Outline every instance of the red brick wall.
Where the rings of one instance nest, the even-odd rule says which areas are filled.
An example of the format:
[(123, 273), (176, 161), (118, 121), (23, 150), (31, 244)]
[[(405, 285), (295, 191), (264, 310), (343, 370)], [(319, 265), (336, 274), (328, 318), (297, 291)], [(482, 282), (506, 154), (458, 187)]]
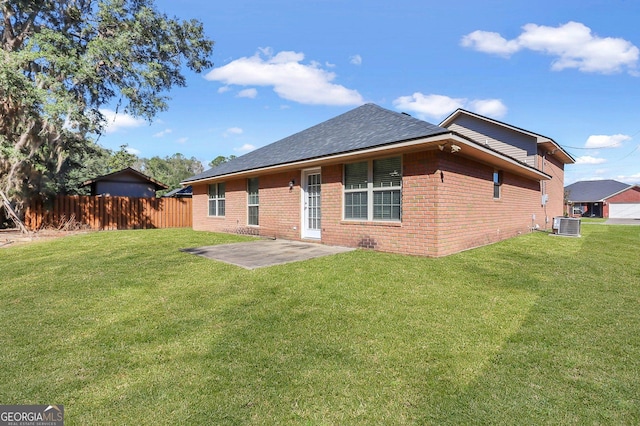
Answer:
[[(300, 205), (301, 199), (300, 176), (300, 171), (290, 172), (270, 175), (260, 176), (259, 181), (259, 190), (260, 204), (259, 209), (260, 235), (291, 240), (300, 239), (300, 214), (301, 210)], [(295, 182), (294, 188), (289, 189), (289, 182), (293, 179)]]
[[(402, 222), (365, 222), (343, 220), (343, 164), (322, 167), (322, 243), (375, 249), (380, 251), (432, 256), (441, 256), (506, 239), (531, 230), (535, 224), (545, 228), (545, 216), (562, 215), (563, 184), (561, 180), (547, 185), (550, 201), (545, 209), (541, 205), (540, 183), (504, 172), (500, 199), (493, 199), (493, 167), (483, 165), (459, 155), (433, 150), (403, 155)], [(300, 239), (301, 213), (301, 169), (297, 171), (260, 176), (260, 226), (256, 229), (262, 235), (295, 240)], [(246, 178), (226, 182), (226, 218), (207, 217), (207, 185), (193, 185), (194, 229), (223, 232), (231, 232), (246, 228), (247, 210)], [(545, 170), (555, 178), (563, 175), (562, 167), (549, 161)], [(294, 188), (290, 191), (288, 183), (293, 178), (295, 182)]]
[(193, 193), (193, 229), (197, 230), (217, 232), (233, 232), (242, 231), (250, 229), (247, 225), (247, 194), (246, 190), (247, 186), (246, 179), (239, 179), (225, 182), (226, 190), (225, 199), (225, 217), (208, 217), (208, 184), (200, 184), (192, 185)]
[(435, 153), (432, 151), (404, 156), (403, 165), (402, 223), (394, 222), (374, 222), (343, 220), (342, 182), (343, 164), (323, 168), (323, 211), (323, 228), (322, 241), (327, 244), (376, 249), (382, 251), (431, 256), (437, 256), (435, 224), (436, 216), (436, 197), (433, 170)]
[[(563, 216), (564, 212), (564, 164), (557, 160), (555, 157), (547, 155), (544, 159), (544, 166), (537, 167), (552, 177), (552, 179), (544, 182), (545, 190), (549, 197), (546, 207), (547, 208), (542, 210), (542, 214), (545, 214), (549, 219), (548, 225), (551, 226), (553, 217), (559, 216)], [(541, 162), (543, 156), (539, 156)]]
[(640, 187), (632, 187), (612, 197), (607, 199), (603, 207), (603, 217), (608, 218), (609, 216), (609, 204), (614, 203), (640, 203)]
[[(506, 239), (530, 231), (536, 223), (543, 229), (545, 222), (545, 212), (541, 205), (540, 183), (504, 172), (500, 199), (493, 199), (493, 167), (482, 165), (461, 156), (435, 151), (407, 154), (403, 158), (403, 190), (402, 223), (342, 221), (342, 165), (323, 168), (323, 243), (371, 248), (383, 251), (432, 256), (441, 256)], [(338, 201), (333, 209), (329, 210), (325, 198), (328, 194)]]
[[(226, 181), (226, 208), (225, 217), (208, 217), (208, 184), (193, 185), (194, 222), (192, 227), (196, 230), (219, 232), (253, 233), (265, 236), (288, 239), (300, 239), (300, 171), (259, 176), (259, 227), (247, 226), (248, 207), (247, 202), (247, 178)], [(290, 191), (288, 182), (292, 179), (296, 180), (294, 186)]]
[(640, 202), (640, 187), (632, 187), (614, 196), (607, 199), (607, 203), (636, 203)]
[(443, 177), (438, 186), (438, 255), (446, 255), (466, 249), (492, 243), (530, 231), (534, 224), (532, 217), (536, 213), (536, 223), (540, 218), (540, 187), (539, 182), (519, 177), (503, 171), (503, 183), (500, 189), (500, 198), (493, 199), (493, 167), (479, 164), (463, 157), (441, 152), (438, 160), (439, 168), (443, 173)]

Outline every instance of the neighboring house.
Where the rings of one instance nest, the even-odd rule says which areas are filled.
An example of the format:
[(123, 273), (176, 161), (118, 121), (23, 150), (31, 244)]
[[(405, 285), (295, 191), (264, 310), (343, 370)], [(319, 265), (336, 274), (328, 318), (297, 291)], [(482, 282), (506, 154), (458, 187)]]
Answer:
[(640, 185), (631, 185), (614, 180), (596, 180), (594, 181), (581, 181), (568, 185), (565, 189), (567, 206), (566, 211), (572, 216), (576, 217), (623, 218), (640, 219)]
[(189, 186), (179, 188), (172, 190), (168, 192), (163, 195), (163, 198), (191, 198), (192, 196), (192, 188), (189, 184)]
[(441, 256), (506, 239), (539, 228), (551, 228), (553, 216), (563, 215), (564, 165), (575, 161), (552, 139), (463, 110), (456, 111), (439, 126), (371, 104), (366, 104), (348, 112), (187, 179), (183, 184), (193, 187), (193, 227), (198, 230), (251, 233), (284, 239), (316, 241), (332, 245), (371, 248), (381, 251), (430, 256)]
[(125, 169), (118, 171), (83, 182), (80, 187), (90, 186), (92, 195), (134, 197), (156, 197), (156, 191), (169, 188), (166, 185), (130, 167)]

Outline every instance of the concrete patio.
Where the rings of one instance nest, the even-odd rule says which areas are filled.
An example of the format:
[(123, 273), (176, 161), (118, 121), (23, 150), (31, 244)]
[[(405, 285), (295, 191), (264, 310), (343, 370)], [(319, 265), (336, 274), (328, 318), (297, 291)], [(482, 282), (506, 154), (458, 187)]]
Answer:
[(318, 243), (313, 243), (283, 240), (260, 240), (256, 241), (181, 249), (181, 251), (211, 259), (224, 262), (250, 270), (258, 268), (305, 260), (356, 250), (353, 248), (323, 245)]

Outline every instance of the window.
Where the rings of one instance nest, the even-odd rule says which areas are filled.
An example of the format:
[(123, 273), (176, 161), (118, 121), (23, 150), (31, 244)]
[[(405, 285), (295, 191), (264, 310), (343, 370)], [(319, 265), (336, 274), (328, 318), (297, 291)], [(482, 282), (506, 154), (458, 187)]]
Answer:
[(494, 171), (493, 176), (493, 198), (498, 200), (501, 196), (501, 187), (503, 179), (503, 176), (501, 171)]
[(248, 224), (257, 226), (259, 223), (259, 185), (258, 178), (252, 178), (248, 180), (247, 184), (248, 200)]
[(360, 219), (367, 220), (368, 218), (368, 167), (368, 162), (361, 162), (345, 165), (345, 219)]
[(210, 184), (208, 187), (209, 209), (209, 216), (225, 216), (225, 183), (218, 183), (216, 184)]
[(401, 164), (401, 156), (383, 159), (366, 161), (356, 163), (346, 164), (344, 168), (344, 219), (367, 220), (396, 221), (401, 220), (401, 187), (402, 183)]

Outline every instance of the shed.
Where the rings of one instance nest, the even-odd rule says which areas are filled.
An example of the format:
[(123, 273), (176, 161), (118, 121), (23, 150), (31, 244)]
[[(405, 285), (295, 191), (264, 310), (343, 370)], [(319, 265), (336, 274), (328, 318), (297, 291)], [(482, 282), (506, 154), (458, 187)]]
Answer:
[(82, 182), (81, 187), (90, 186), (92, 196), (112, 196), (135, 197), (143, 197), (145, 198), (156, 197), (156, 191), (167, 189), (167, 185), (160, 182), (130, 167), (121, 170)]

